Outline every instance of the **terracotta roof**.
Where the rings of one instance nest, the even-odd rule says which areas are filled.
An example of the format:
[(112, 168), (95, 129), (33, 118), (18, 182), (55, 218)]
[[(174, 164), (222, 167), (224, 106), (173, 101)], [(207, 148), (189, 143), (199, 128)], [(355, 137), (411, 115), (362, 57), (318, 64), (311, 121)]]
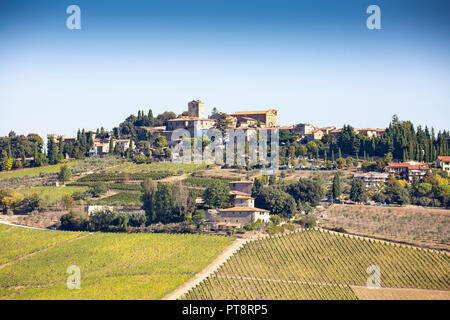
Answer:
[(241, 111), (235, 112), (232, 114), (230, 115), (237, 115), (254, 114), (264, 114), (271, 113), (269, 112), (273, 110), (277, 111), (274, 109), (270, 109), (266, 111)]
[(355, 174), (354, 177), (382, 177), (386, 178), (390, 175), (388, 173), (372, 172), (366, 172), (368, 173)]
[(236, 195), (240, 196), (238, 195), (245, 196), (250, 196), (250, 194), (238, 191), (232, 190), (230, 190), (230, 195)]
[(450, 162), (450, 156), (438, 156), (438, 159), (443, 162)]
[(248, 207), (230, 207), (232, 208), (220, 209), (219, 208), (219, 212), (271, 212), (269, 211), (264, 209)]
[(388, 166), (392, 168), (408, 168), (408, 170), (431, 170), (427, 166), (420, 164), (398, 163), (389, 163)]
[(388, 166), (391, 167), (395, 167), (399, 168), (403, 167), (407, 167), (410, 165), (406, 163), (388, 163)]
[(172, 119), (167, 120), (170, 122), (185, 121), (194, 121), (198, 120), (207, 121), (216, 121), (216, 119), (205, 118), (193, 117), (182, 117), (178, 118)]
[(248, 196), (246, 196), (240, 195), (235, 198), (237, 199), (255, 199), (255, 198)]

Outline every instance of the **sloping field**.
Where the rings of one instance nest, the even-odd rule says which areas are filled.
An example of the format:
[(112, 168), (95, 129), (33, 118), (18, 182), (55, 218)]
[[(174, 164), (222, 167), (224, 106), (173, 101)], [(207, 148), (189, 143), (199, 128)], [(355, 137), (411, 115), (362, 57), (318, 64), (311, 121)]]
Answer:
[(185, 295), (183, 299), (297, 299), (301, 300), (318, 299), (359, 299), (350, 286), (366, 286), (368, 278), (373, 275), (366, 272), (369, 266), (377, 266), (380, 271), (381, 287), (402, 288), (438, 289), (450, 292), (450, 281), (449, 277), (450, 257), (445, 253), (348, 236), (330, 232), (315, 230), (307, 230), (248, 242), (212, 275)]
[[(15, 252), (12, 246), (0, 242), (2, 255), (6, 257), (24, 255), (23, 259), (13, 261), (0, 269), (0, 299), (159, 299), (189, 279), (206, 266), (234, 240), (229, 237), (194, 235), (144, 234), (83, 233), (84, 236), (71, 241), (62, 242), (32, 255), (26, 256), (27, 251)], [(39, 240), (31, 233), (29, 238), (21, 233), (21, 242), (29, 240), (37, 245), (66, 233), (57, 231), (53, 232), (23, 229), (20, 233), (34, 232), (43, 234)], [(80, 268), (81, 282), (81, 289), (69, 290), (66, 285), (69, 275), (66, 268), (73, 265)], [(11, 232), (16, 232), (16, 228), (11, 229), (2, 227), (0, 231), (0, 237), (7, 238)], [(76, 237), (76, 233), (67, 233)]]
[(56, 232), (36, 230), (7, 226), (0, 224), (0, 266), (6, 263), (34, 252), (39, 251), (45, 248), (50, 247), (62, 242), (79, 237), (82, 234), (78, 232)]
[(75, 192), (84, 192), (89, 188), (85, 187), (63, 186), (59, 187), (53, 186), (45, 186), (41, 187), (31, 188), (14, 190), (23, 197), (25, 196), (29, 196), (35, 193), (41, 198), (47, 200), (51, 203), (55, 202), (60, 199), (65, 195), (71, 195)]
[(54, 165), (51, 165), (33, 168), (29, 168), (10, 171), (2, 172), (0, 174), (0, 180), (19, 177), (30, 176), (39, 176), (40, 173), (54, 173), (59, 172), (61, 167), (65, 164), (69, 167), (73, 166), (76, 162), (77, 161), (69, 161), (71, 162), (62, 163)]
[(122, 173), (144, 173), (156, 171), (166, 171), (171, 172), (175, 174), (181, 171), (184, 173), (188, 173), (203, 169), (208, 166), (205, 164), (185, 164), (183, 163), (179, 164), (168, 162), (157, 162), (149, 164), (138, 164), (127, 162), (117, 166), (106, 170), (106, 172), (113, 173), (121, 172)]
[(320, 220), (320, 225), (329, 228), (344, 228), (346, 231), (357, 234), (382, 238), (405, 242), (409, 244), (426, 247), (434, 249), (442, 249), (450, 251), (450, 210), (412, 206), (398, 207), (381, 207), (354, 205), (332, 205), (325, 212), (327, 217)]

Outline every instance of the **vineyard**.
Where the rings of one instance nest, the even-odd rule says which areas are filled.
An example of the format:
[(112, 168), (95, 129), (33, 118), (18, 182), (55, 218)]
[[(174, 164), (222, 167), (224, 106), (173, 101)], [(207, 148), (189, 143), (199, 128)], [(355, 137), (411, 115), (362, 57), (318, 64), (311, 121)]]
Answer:
[[(116, 183), (105, 183), (99, 182), (102, 184), (104, 184), (108, 189), (117, 190), (135, 191), (139, 191), (141, 190), (141, 186), (140, 184), (136, 184)], [(93, 182), (79, 182), (78, 181), (71, 183), (67, 184), (67, 186), (81, 186), (92, 187), (100, 183)]]
[(57, 244), (78, 237), (82, 233), (74, 232), (61, 232), (55, 233), (43, 232), (38, 230), (19, 228), (4, 225), (0, 225), (0, 241), (1, 245), (0, 256), (0, 265), (11, 261), (29, 254)]
[(118, 166), (108, 169), (107, 172), (133, 173), (138, 173), (140, 174), (148, 172), (161, 171), (171, 172), (173, 174), (191, 173), (209, 166), (206, 164), (195, 164), (187, 163), (189, 164), (182, 163), (178, 164), (169, 162), (157, 162), (149, 164), (138, 164), (126, 162)]
[(89, 204), (100, 205), (123, 206), (142, 206), (141, 193), (139, 192), (121, 192), (114, 195), (100, 199), (96, 200), (92, 200), (88, 201)]
[(422, 207), (378, 207), (368, 206), (346, 205), (332, 205), (326, 210), (324, 218), (320, 219), (320, 225), (327, 228), (343, 228), (349, 232), (395, 240), (436, 249), (444, 249), (450, 252), (450, 216), (448, 210)]
[(167, 177), (173, 175), (173, 173), (169, 171), (152, 171), (154, 172), (130, 173), (116, 173), (108, 172), (96, 173), (88, 175), (78, 179), (78, 182), (122, 182), (126, 180), (141, 181), (146, 179), (159, 180)]
[(200, 187), (207, 188), (217, 184), (222, 184), (228, 187), (229, 183), (230, 182), (234, 180), (226, 179), (218, 179), (208, 178), (189, 176), (191, 177), (186, 178), (182, 180), (182, 184), (188, 186)]
[[(228, 237), (196, 235), (145, 234), (82, 233), (20, 229), (14, 227), (0, 226), (1, 252), (0, 261), (0, 299), (158, 299), (182, 284), (210, 263), (233, 239)], [(69, 290), (65, 284), (69, 276), (66, 272), (70, 265), (79, 266), (81, 273), (81, 289)], [(35, 252), (34, 255), (26, 256), (29, 252)], [(12, 260), (10, 264), (1, 264)], [(12, 261), (20, 257), (24, 259)]]
[(448, 272), (450, 265), (450, 260), (447, 254), (418, 248), (402, 246), (390, 243), (364, 239), (324, 231), (306, 230), (274, 237), (270, 237), (248, 242), (213, 274), (186, 294), (182, 299), (296, 299), (300, 300), (321, 299), (358, 299), (351, 286), (366, 286), (368, 277), (367, 268), (372, 265), (379, 266), (381, 274), (381, 286), (393, 288), (414, 288), (450, 290), (450, 281)]

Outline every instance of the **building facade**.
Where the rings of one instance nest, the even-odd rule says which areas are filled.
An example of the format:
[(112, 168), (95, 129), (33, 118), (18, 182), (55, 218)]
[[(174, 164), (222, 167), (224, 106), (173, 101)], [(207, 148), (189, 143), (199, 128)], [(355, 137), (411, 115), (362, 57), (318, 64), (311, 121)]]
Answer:
[(422, 163), (411, 161), (409, 162), (401, 163), (388, 163), (389, 173), (398, 175), (401, 178), (406, 180), (411, 181), (415, 178), (421, 181), (423, 178), (430, 169)]
[(375, 188), (386, 182), (388, 179), (389, 175), (388, 173), (370, 172), (366, 172), (368, 173), (358, 174), (354, 175), (355, 178), (359, 178), (363, 180), (365, 188), (369, 189), (370, 188)]
[(450, 173), (450, 156), (438, 156), (437, 160), (437, 164), (439, 168)]
[(248, 123), (253, 121), (257, 125), (259, 123), (261, 127), (278, 127), (278, 111), (275, 109), (270, 109), (266, 111), (241, 111), (230, 114), (230, 116), (236, 119), (238, 128), (241, 123)]

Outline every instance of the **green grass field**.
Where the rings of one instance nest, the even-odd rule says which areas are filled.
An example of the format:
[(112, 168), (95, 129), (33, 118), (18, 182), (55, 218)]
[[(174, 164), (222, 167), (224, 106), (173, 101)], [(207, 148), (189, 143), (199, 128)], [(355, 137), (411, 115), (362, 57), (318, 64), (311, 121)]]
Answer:
[[(233, 239), (229, 237), (198, 235), (142, 234), (82, 233), (82, 237), (69, 242), (62, 242), (45, 250), (0, 268), (0, 299), (159, 299), (186, 281), (210, 263)], [(25, 230), (19, 232), (20, 243), (27, 242), (26, 232), (30, 232), (30, 240), (36, 239), (36, 233), (42, 233), (36, 241), (32, 241), (37, 248), (42, 243), (47, 243), (57, 237), (65, 237), (66, 233), (74, 237), (80, 234), (55, 231), (45, 231)], [(79, 266), (81, 274), (81, 289), (68, 290), (66, 283), (69, 276), (67, 269), (71, 265)], [(11, 242), (6, 245), (2, 243), (2, 256), (17, 258), (33, 249), (18, 252), (15, 243)], [(1, 227), (0, 232), (1, 239), (8, 238), (8, 234), (17, 232), (15, 227)]]
[[(64, 163), (60, 163), (62, 164), (51, 165), (40, 167), (23, 169), (3, 172), (0, 172), (0, 180), (12, 178), (16, 177), (33, 176), (39, 176), (41, 172), (44, 173), (54, 173), (59, 172), (60, 168)], [(65, 163), (65, 164), (69, 167), (73, 166), (76, 162), (77, 161), (72, 161)]]
[(184, 299), (256, 299), (260, 300), (273, 299), (294, 299), (298, 300), (323, 299), (358, 299), (351, 286), (365, 287), (370, 274), (366, 271), (370, 265), (379, 267), (381, 287), (396, 288), (412, 288), (450, 290), (449, 269), (450, 271), (450, 259), (449, 254), (412, 247), (400, 246), (395, 244), (351, 237), (329, 232), (314, 230), (307, 230), (248, 242), (212, 275), (187, 293)]
[(36, 193), (43, 199), (47, 200), (51, 203), (61, 199), (65, 195), (71, 195), (77, 191), (85, 192), (89, 187), (67, 186), (63, 187), (63, 186), (59, 187), (53, 186), (46, 186), (44, 187), (38, 187), (34, 188), (22, 189), (14, 190), (22, 196), (29, 195)]

